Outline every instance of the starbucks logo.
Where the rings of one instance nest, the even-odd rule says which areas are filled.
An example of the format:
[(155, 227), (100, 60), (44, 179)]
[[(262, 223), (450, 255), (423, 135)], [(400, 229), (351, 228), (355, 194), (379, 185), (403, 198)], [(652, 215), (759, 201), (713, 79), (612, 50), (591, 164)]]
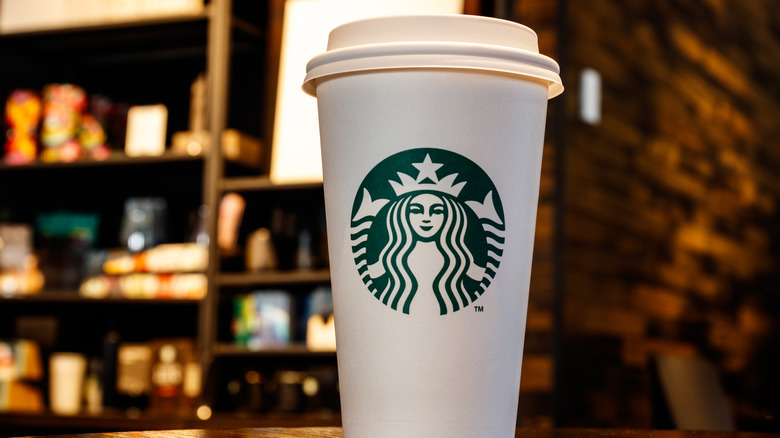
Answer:
[(478, 299), (489, 286), (497, 272), (503, 252), (505, 229), (503, 209), (499, 195), (492, 181), (480, 167), (464, 156), (442, 149), (420, 148), (401, 152), (384, 159), (367, 174), (356, 194), (351, 217), (351, 244), (357, 270), (367, 288), (381, 303), (406, 314), (437, 312), (443, 315), (463, 309)]

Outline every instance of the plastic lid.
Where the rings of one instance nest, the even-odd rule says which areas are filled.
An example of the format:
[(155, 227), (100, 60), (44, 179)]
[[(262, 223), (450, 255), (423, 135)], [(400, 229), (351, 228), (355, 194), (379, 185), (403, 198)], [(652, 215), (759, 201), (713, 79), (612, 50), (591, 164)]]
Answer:
[(302, 90), (316, 97), (316, 79), (335, 75), (375, 70), (420, 68), (441, 69), (468, 69), (494, 71), (539, 79), (548, 82), (548, 98), (555, 97), (563, 91), (558, 64), (549, 57), (539, 54), (536, 33), (528, 27), (509, 21), (487, 17), (467, 15), (411, 15), (407, 16), (385, 16), (350, 22), (337, 27), (330, 32), (327, 51), (311, 59), (307, 65), (307, 73)]

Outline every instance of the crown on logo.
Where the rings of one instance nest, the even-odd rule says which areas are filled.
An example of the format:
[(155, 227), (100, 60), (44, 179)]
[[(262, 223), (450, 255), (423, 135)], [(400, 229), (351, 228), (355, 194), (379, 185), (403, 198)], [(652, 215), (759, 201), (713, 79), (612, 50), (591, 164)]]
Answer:
[(465, 181), (455, 184), (453, 184), (458, 174), (454, 173), (439, 179), (435, 172), (444, 164), (438, 163), (433, 163), (427, 153), (425, 159), (420, 163), (412, 163), (419, 171), (418, 175), (416, 179), (408, 175), (398, 171), (397, 173), (401, 183), (391, 180), (388, 181), (392, 187), (397, 196), (411, 192), (425, 190), (442, 192), (457, 197), (465, 185)]

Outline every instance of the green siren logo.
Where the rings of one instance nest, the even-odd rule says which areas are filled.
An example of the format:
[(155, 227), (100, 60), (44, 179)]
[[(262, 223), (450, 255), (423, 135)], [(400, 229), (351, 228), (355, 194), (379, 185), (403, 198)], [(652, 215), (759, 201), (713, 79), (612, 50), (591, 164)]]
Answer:
[(486, 173), (472, 161), (456, 153), (439, 149), (421, 148), (400, 152), (385, 159), (372, 169), (365, 178), (356, 195), (352, 210), (351, 231), (352, 250), (359, 274), (370, 292), (382, 303), (405, 314), (437, 312), (444, 315), (466, 307), (481, 296), (494, 278), (502, 257), (505, 231), (503, 208), (496, 188)]

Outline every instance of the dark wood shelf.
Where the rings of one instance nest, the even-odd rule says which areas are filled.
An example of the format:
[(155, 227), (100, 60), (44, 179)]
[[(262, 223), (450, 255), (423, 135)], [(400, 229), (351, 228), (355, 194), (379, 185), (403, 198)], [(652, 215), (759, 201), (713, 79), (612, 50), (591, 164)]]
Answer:
[(34, 433), (53, 433), (78, 432), (87, 430), (95, 432), (206, 428), (211, 429), (225, 429), (267, 427), (310, 427), (341, 426), (340, 414), (327, 412), (319, 413), (278, 413), (274, 412), (230, 413), (215, 413), (209, 418), (204, 420), (197, 417), (194, 412), (174, 414), (153, 413), (109, 409), (99, 413), (82, 413), (72, 416), (59, 416), (49, 412), (39, 413), (0, 413), (0, 430), (23, 434)]
[[(173, 61), (201, 59), (205, 58), (206, 52), (208, 13), (159, 17), (135, 20), (98, 22), (72, 26), (0, 34), (0, 42), (10, 56), (35, 56), (34, 62), (40, 66), (53, 65), (67, 58), (82, 68), (117, 67), (125, 68), (130, 65), (152, 61)], [(83, 85), (90, 85), (91, 81)]]
[(293, 344), (281, 347), (269, 347), (258, 349), (250, 349), (250, 348), (227, 343), (220, 343), (215, 345), (214, 355), (222, 357), (318, 357), (336, 357), (336, 351), (323, 351), (311, 350), (302, 344)]
[(330, 273), (329, 269), (319, 269), (317, 270), (266, 271), (258, 272), (247, 272), (225, 273), (220, 274), (217, 281), (220, 286), (274, 286), (291, 285), (314, 284), (324, 284), (330, 282)]
[(314, 182), (286, 183), (280, 184), (272, 182), (268, 176), (257, 176), (255, 177), (238, 177), (224, 178), (219, 186), (222, 191), (273, 191), (296, 190), (313, 190), (322, 188), (322, 182)]
[[(171, 15), (138, 19), (117, 20), (101, 22), (97, 21), (88, 23), (45, 28), (15, 31), (0, 33), (0, 39), (17, 39), (44, 36), (52, 36), (126, 29), (143, 28), (161, 26), (170, 26), (191, 23), (206, 23), (210, 12), (207, 4), (201, 13), (193, 14)], [(265, 37), (265, 32), (250, 21), (234, 16), (232, 20), (233, 28), (250, 37), (261, 38)]]
[(201, 22), (205, 22), (208, 18), (208, 5), (202, 12), (197, 14), (177, 15), (172, 15), (139, 19), (134, 19), (87, 23), (37, 29), (24, 30), (0, 33), (0, 39), (7, 39), (22, 38), (42, 36), (52, 36), (110, 30), (150, 27), (155, 26), (167, 26), (184, 23)]
[(154, 305), (193, 305), (197, 304), (201, 301), (197, 299), (142, 299), (119, 297), (95, 298), (90, 298), (79, 295), (77, 291), (71, 290), (45, 290), (39, 293), (28, 295), (19, 295), (7, 297), (0, 296), (0, 304), (27, 303), (54, 304), (94, 304), (98, 305), (125, 304)]
[(125, 166), (173, 163), (192, 162), (203, 161), (203, 156), (193, 156), (175, 153), (167, 151), (161, 156), (152, 156), (132, 157), (127, 155), (122, 152), (114, 151), (109, 157), (103, 160), (98, 160), (91, 158), (85, 158), (71, 162), (46, 162), (36, 161), (28, 164), (12, 165), (0, 163), (0, 172), (23, 171), (31, 171), (53, 169), (76, 169), (90, 167)]

